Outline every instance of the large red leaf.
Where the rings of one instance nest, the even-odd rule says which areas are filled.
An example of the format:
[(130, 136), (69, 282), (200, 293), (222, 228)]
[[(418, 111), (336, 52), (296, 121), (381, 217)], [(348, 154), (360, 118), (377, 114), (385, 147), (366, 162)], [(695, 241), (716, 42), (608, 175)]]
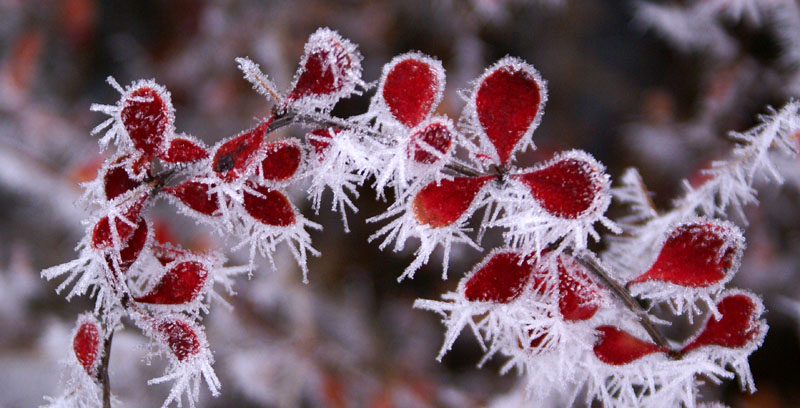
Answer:
[(226, 182), (230, 182), (238, 179), (247, 172), (250, 166), (254, 164), (261, 147), (264, 143), (264, 135), (271, 121), (265, 121), (254, 128), (241, 133), (235, 137), (225, 142), (217, 148), (212, 161), (212, 169), (215, 171), (219, 178)]
[(221, 215), (218, 201), (215, 194), (209, 194), (210, 185), (205, 183), (190, 180), (175, 186), (163, 188), (164, 192), (177, 198), (182, 203), (191, 209), (205, 215), (212, 216), (217, 216)]
[(667, 353), (667, 349), (660, 347), (653, 343), (635, 337), (624, 331), (612, 326), (601, 326), (596, 328), (599, 338), (593, 349), (595, 355), (603, 362), (612, 365), (624, 365), (630, 363), (643, 357), (655, 353)]
[(402, 55), (397, 57), (387, 65), (380, 88), (380, 94), (392, 115), (401, 123), (410, 128), (415, 127), (429, 116), (436, 105), (443, 86), (444, 73), (440, 63), (418, 54), (413, 53)]
[(512, 177), (527, 185), (532, 195), (542, 208), (552, 215), (563, 218), (574, 219), (579, 217), (586, 211), (591, 208), (592, 204), (601, 192), (603, 187), (599, 171), (594, 164), (577, 157), (566, 157), (557, 159), (533, 171), (514, 175)]
[(761, 308), (760, 304), (751, 296), (742, 293), (725, 296), (716, 306), (718, 311), (721, 315), (719, 319), (711, 316), (698, 336), (682, 349), (684, 353), (703, 346), (720, 346), (730, 348), (741, 348), (746, 346), (759, 336), (761, 327), (757, 319)]
[(283, 227), (293, 225), (296, 220), (295, 212), (286, 196), (276, 190), (272, 190), (264, 186), (251, 186), (261, 195), (259, 196), (246, 191), (244, 195), (244, 206), (246, 211), (254, 218), (263, 224)]
[(203, 264), (195, 261), (179, 262), (170, 268), (162, 277), (158, 283), (154, 286), (150, 292), (145, 295), (135, 298), (136, 302), (163, 305), (174, 305), (183, 304), (194, 300), (199, 295), (208, 275), (208, 272)]
[(444, 227), (455, 223), (469, 208), (478, 193), (489, 181), (493, 180), (494, 176), (485, 176), (483, 177), (461, 177), (450, 180), (443, 180), (439, 183), (435, 182), (430, 183), (417, 193), (412, 202), (413, 214), (419, 223), (435, 228)]
[(464, 285), (464, 296), (469, 301), (477, 301), (499, 303), (507, 303), (517, 298), (530, 280), (534, 271), (534, 266), (522, 258), (519, 253), (510, 251), (502, 251), (491, 254), (481, 262), (470, 276)]
[(158, 91), (150, 86), (142, 85), (128, 94), (123, 101), (120, 116), (123, 125), (136, 149), (142, 152), (145, 156), (152, 157), (163, 149), (167, 132), (172, 122), (172, 107), (167, 94)]
[(261, 164), (264, 179), (272, 181), (283, 181), (292, 177), (297, 171), (301, 163), (302, 155), (302, 151), (297, 143), (292, 140), (283, 140), (274, 142), (268, 144), (266, 150), (266, 155)]

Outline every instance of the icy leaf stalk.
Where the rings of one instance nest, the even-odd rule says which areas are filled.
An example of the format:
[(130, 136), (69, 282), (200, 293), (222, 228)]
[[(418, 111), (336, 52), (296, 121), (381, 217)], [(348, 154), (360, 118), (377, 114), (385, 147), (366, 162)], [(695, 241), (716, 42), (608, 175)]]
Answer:
[[(508, 359), (501, 372), (515, 370), (527, 376), (528, 398), (557, 394), (615, 406), (694, 406), (701, 379), (719, 380), (738, 376), (744, 388), (754, 389), (746, 359), (767, 333), (758, 296), (725, 288), (738, 267), (745, 240), (734, 224), (712, 218), (754, 200), (753, 180), (765, 172), (781, 180), (768, 158), (770, 149), (793, 153), (787, 137), (800, 126), (796, 102), (764, 118), (761, 126), (735, 136), (741, 143), (730, 162), (714, 164), (704, 185), (692, 190), (672, 210), (661, 215), (649, 206), (637, 175), (629, 172), (614, 193), (637, 212), (621, 228), (605, 216), (613, 194), (605, 167), (585, 151), (562, 151), (546, 162), (528, 166), (516, 162), (520, 152), (534, 148), (532, 135), (542, 119), (548, 88), (538, 71), (521, 59), (506, 57), (489, 67), (466, 94), (464, 113), (456, 120), (434, 114), (445, 87), (445, 70), (437, 59), (415, 52), (399, 55), (385, 65), (367, 113), (343, 119), (330, 114), (338, 101), (368, 89), (361, 77), (361, 57), (354, 44), (330, 29), (321, 29), (311, 35), (291, 85), (284, 92), (248, 58), (236, 59), (247, 81), (273, 104), (270, 116), (208, 148), (195, 137), (177, 132), (169, 91), (152, 80), (140, 80), (124, 88), (110, 77), (108, 82), (122, 94), (117, 104), (91, 106), (110, 117), (93, 130), (109, 155), (94, 181), (85, 184), (86, 234), (77, 247), (78, 259), (42, 271), (45, 279), (64, 279), (57, 290), (69, 298), (85, 295), (95, 298), (95, 310), (79, 317), (74, 337), (74, 373), (67, 396), (51, 400), (52, 406), (109, 406), (108, 357), (113, 333), (129, 321), (151, 341), (151, 355), (167, 359), (166, 373), (148, 383), (172, 382), (165, 404), (196, 406), (202, 382), (216, 396), (222, 387), (213, 369), (214, 359), (202, 322), (214, 299), (225, 304), (221, 291), (232, 295), (232, 277), (253, 271), (257, 254), (275, 267), (278, 248), (288, 249), (308, 282), (307, 256), (319, 256), (308, 230), (322, 227), (305, 217), (286, 191), (303, 182), (313, 209), (320, 209), (323, 191), (332, 191), (331, 208), (340, 213), (347, 230), (347, 212), (356, 212), (357, 189), (369, 181), (379, 197), (394, 197), (385, 212), (367, 221), (382, 224), (369, 239), (380, 241), (380, 249), (403, 250), (409, 240), (419, 240), (410, 263), (397, 280), (413, 277), (439, 247), (443, 254), (442, 276), (446, 279), (452, 246), (462, 243), (482, 252), (481, 238), (488, 228), (502, 231), (504, 246), (493, 249), (440, 300), (416, 300), (415, 307), (441, 313), (447, 331), (438, 359), (442, 358), (465, 327), (470, 329), (486, 352), (482, 362), (496, 354)], [(249, 265), (229, 267), (220, 252), (197, 252), (156, 240), (148, 211), (160, 198), (228, 240), (232, 249), (249, 252)], [(672, 304), (677, 313), (700, 314), (699, 301), (713, 310), (692, 340), (667, 339), (635, 298)], [(588, 250), (589, 238), (600, 240), (597, 225), (625, 236), (600, 255)], [(272, 131), (295, 123), (306, 129), (305, 137), (272, 140)], [(477, 215), (482, 217), (478, 232), (468, 227)]]

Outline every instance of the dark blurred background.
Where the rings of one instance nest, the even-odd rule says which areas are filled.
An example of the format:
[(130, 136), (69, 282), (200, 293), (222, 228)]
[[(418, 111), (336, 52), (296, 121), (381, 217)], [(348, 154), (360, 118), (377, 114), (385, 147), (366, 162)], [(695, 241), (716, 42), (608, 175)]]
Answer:
[[(78, 183), (93, 179), (104, 157), (88, 132), (105, 118), (88, 110), (90, 103), (115, 103), (119, 94), (104, 81), (109, 74), (124, 85), (140, 78), (153, 78), (171, 91), (179, 129), (211, 144), (252, 126), (271, 106), (242, 79), (233, 58), (248, 55), (281, 86), (288, 86), (308, 35), (321, 25), (335, 29), (358, 45), (364, 57), (364, 80), (377, 81), (382, 65), (398, 54), (414, 49), (441, 59), (447, 72), (447, 90), (439, 112), (457, 119), (464, 104), (456, 90), (468, 88), (487, 66), (505, 55), (519, 56), (534, 65), (548, 82), (549, 98), (541, 126), (533, 136), (538, 148), (518, 161), (528, 166), (563, 149), (585, 149), (606, 165), (613, 180), (629, 166), (638, 166), (657, 204), (664, 210), (681, 191), (681, 179), (690, 179), (711, 160), (724, 157), (735, 144), (726, 137), (727, 131), (749, 129), (768, 104), (778, 107), (798, 92), (797, 65), (783, 57), (800, 44), (785, 41), (786, 22), (768, 12), (758, 23), (736, 18), (717, 21), (735, 52), (722, 56), (709, 49), (683, 51), (636, 16), (637, 4), (629, 1), (417, 0), (332, 1), (188, 1), (0, 0), (0, 406), (21, 407), (43, 404), (42, 395), (59, 395), (60, 364), (70, 350), (69, 333), (78, 314), (92, 306), (86, 298), (67, 301), (53, 292), (57, 284), (39, 279), (39, 270), (74, 258), (73, 248), (83, 234), (82, 213), (73, 204), (80, 194)], [(442, 282), (437, 258), (402, 285), (395, 280), (410, 260), (409, 253), (391, 254), (365, 242), (375, 228), (364, 221), (387, 207), (366, 187), (357, 203), (361, 211), (350, 218), (351, 233), (345, 235), (338, 216), (325, 209), (315, 217), (299, 192), (294, 201), (326, 229), (311, 236), (323, 256), (310, 262), (310, 284), (304, 286), (289, 254), (283, 254), (274, 273), (266, 264), (251, 280), (239, 279), (232, 311), (216, 306), (205, 322), (223, 387), (219, 399), (203, 397), (203, 406), (324, 406), (328, 407), (483, 406), (514, 387), (516, 375), (498, 376), (499, 358), (478, 369), (481, 349), (466, 332), (440, 365), (434, 360), (444, 333), (436, 315), (411, 309), (414, 298), (434, 299), (455, 288), (458, 280), (482, 255), (471, 249), (457, 248), (451, 258), (451, 279)], [(800, 195), (797, 163), (784, 163), (788, 181), (784, 186), (765, 185), (760, 191), (762, 206), (748, 208), (748, 251), (734, 286), (749, 288), (765, 297), (770, 328), (765, 345), (750, 358), (759, 393), (742, 395), (734, 381), (703, 391), (710, 400), (721, 400), (735, 407), (800, 407), (800, 348), (797, 325), (799, 299)], [(126, 407), (158, 407), (169, 392), (167, 386), (146, 386), (146, 380), (159, 375), (163, 362), (143, 363), (145, 340), (131, 328), (116, 336), (111, 361), (111, 387)], [(191, 248), (224, 247), (227, 243), (166, 208), (155, 208), (162, 233)], [(372, 93), (341, 102), (335, 112), (343, 117), (365, 112)], [(246, 260), (247, 254), (232, 253), (232, 262)], [(624, 214), (624, 209), (612, 207), (611, 215)], [(682, 7), (695, 2), (675, 0)]]

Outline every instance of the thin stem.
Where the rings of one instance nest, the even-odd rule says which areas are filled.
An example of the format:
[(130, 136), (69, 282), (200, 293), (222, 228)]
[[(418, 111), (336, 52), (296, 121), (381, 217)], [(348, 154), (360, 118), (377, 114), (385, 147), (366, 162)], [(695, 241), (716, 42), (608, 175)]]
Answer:
[[(290, 111), (281, 114), (277, 114), (267, 130), (267, 134), (293, 123), (302, 123), (322, 127), (332, 127), (344, 129), (351, 129), (370, 136), (376, 139), (386, 139), (385, 135), (370, 128), (361, 126), (336, 117), (324, 115), (316, 115), (302, 114)], [(465, 176), (472, 177), (478, 177), (488, 175), (498, 175), (496, 174), (484, 174), (474, 169), (464, 165), (455, 163), (446, 163), (445, 168)]]
[(103, 408), (111, 408), (111, 399), (110, 382), (108, 370), (112, 343), (114, 332), (113, 329), (110, 334), (105, 339), (103, 343), (103, 354), (98, 371), (98, 378), (102, 386)]
[(658, 330), (646, 311), (630, 294), (626, 289), (613, 279), (603, 265), (593, 255), (583, 252), (576, 255), (576, 259), (586, 268), (600, 278), (605, 285), (639, 318), (641, 324), (656, 344), (661, 347), (670, 350), (671, 357), (673, 353), (665, 336)]

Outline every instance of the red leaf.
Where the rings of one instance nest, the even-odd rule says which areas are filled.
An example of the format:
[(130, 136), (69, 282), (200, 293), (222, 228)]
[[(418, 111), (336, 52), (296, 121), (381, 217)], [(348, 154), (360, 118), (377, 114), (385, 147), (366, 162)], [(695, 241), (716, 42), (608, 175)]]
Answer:
[(427, 118), (438, 103), (443, 86), (444, 72), (439, 62), (417, 54), (413, 53), (396, 57), (386, 66), (379, 90), (380, 96), (385, 102), (393, 116), (400, 122), (409, 128), (413, 128)]
[(471, 274), (464, 285), (464, 296), (469, 301), (478, 301), (498, 303), (507, 303), (515, 299), (522, 293), (525, 286), (529, 282), (534, 271), (534, 266), (526, 260), (522, 261), (520, 253), (510, 252), (498, 252), (491, 254), (481, 262)]
[(90, 376), (96, 376), (97, 361), (100, 354), (100, 347), (101, 331), (95, 319), (90, 317), (81, 316), (78, 321), (79, 326), (73, 339), (73, 350), (78, 361)]
[(234, 181), (243, 175), (255, 161), (258, 153), (264, 142), (264, 136), (271, 120), (262, 123), (252, 129), (241, 133), (235, 137), (225, 142), (216, 149), (212, 164), (212, 168), (223, 181), (228, 182)]
[(208, 273), (203, 264), (193, 261), (179, 263), (170, 268), (157, 284), (153, 288), (148, 294), (135, 298), (137, 302), (144, 303), (166, 305), (174, 305), (186, 303), (192, 301), (199, 295), (202, 288), (205, 283)]
[(154, 156), (164, 148), (166, 134), (172, 123), (172, 107), (167, 94), (146, 85), (142, 85), (128, 94), (123, 101), (120, 115), (123, 125), (129, 136), (135, 148), (148, 157)]
[[(125, 273), (138, 258), (147, 241), (148, 227), (146, 220), (140, 219), (137, 227), (130, 238), (123, 246), (119, 253), (119, 265), (121, 273)], [(112, 258), (110, 254), (106, 254), (106, 262), (110, 269), (114, 270)]]
[(339, 134), (343, 130), (334, 128), (329, 128), (327, 129), (316, 129), (311, 132), (309, 137), (307, 137), (308, 142), (314, 150), (314, 152), (320, 162), (324, 160), (326, 152), (330, 145), (330, 142), (335, 135)]
[[(113, 246), (113, 238), (108, 215), (100, 219), (94, 227), (92, 237), (92, 247), (96, 249), (105, 249)], [(137, 224), (130, 225), (124, 221), (119, 217), (115, 217), (115, 225), (121, 244), (125, 244), (133, 234)], [(133, 223), (138, 223), (141, 210), (146, 199), (146, 196), (143, 196), (130, 206), (123, 214), (125, 218)]]
[(761, 326), (757, 320), (762, 308), (759, 302), (749, 295), (740, 293), (726, 296), (716, 305), (718, 312), (722, 315), (719, 320), (712, 315), (707, 321), (703, 329), (698, 336), (683, 348), (680, 352), (684, 353), (703, 346), (720, 346), (730, 348), (741, 348), (746, 346), (760, 335)]
[(420, 224), (427, 225), (434, 228), (444, 227), (455, 223), (468, 209), (478, 193), (486, 183), (494, 179), (493, 175), (482, 177), (462, 177), (451, 180), (442, 180), (439, 185), (434, 181), (425, 186), (413, 199), (412, 208), (414, 216)]
[(576, 157), (559, 158), (531, 172), (513, 175), (512, 177), (528, 186), (533, 197), (545, 211), (557, 217), (575, 219), (579, 217), (590, 208), (603, 187), (598, 170), (591, 163)]
[(163, 191), (177, 198), (182, 203), (191, 209), (207, 216), (217, 216), (221, 215), (218, 201), (214, 194), (209, 194), (210, 185), (208, 184), (190, 180), (176, 186), (163, 188)]
[(113, 167), (108, 168), (103, 177), (104, 192), (107, 200), (111, 200), (138, 187), (141, 183), (130, 178), (127, 171), (123, 167), (111, 165)]
[(194, 162), (208, 157), (209, 153), (203, 146), (190, 139), (178, 137), (171, 141), (166, 153), (159, 155), (159, 158), (164, 161), (170, 163), (183, 163)]
[(642, 340), (627, 333), (613, 326), (602, 326), (595, 328), (599, 333), (599, 340), (595, 345), (593, 349), (595, 356), (606, 364), (615, 365), (624, 365), (632, 362), (647, 355), (655, 353), (665, 353), (669, 351), (650, 342)]
[(158, 260), (161, 265), (165, 266), (171, 262), (175, 261), (175, 260), (192, 254), (188, 251), (168, 245), (163, 245), (157, 244), (152, 246), (152, 250), (154, 255)]
[(292, 177), (296, 172), (300, 165), (302, 157), (302, 152), (299, 146), (295, 141), (284, 140), (267, 144), (267, 150), (266, 155), (261, 164), (264, 179), (274, 181), (283, 181)]
[(180, 362), (196, 354), (200, 351), (201, 343), (195, 328), (185, 321), (174, 318), (169, 318), (169, 320), (165, 320), (157, 325), (157, 330), (165, 339), (170, 349)]
[(477, 116), (485, 135), (494, 147), (501, 165), (507, 164), (512, 154), (518, 146), (523, 137), (530, 137), (530, 134), (537, 125), (544, 99), (543, 82), (534, 68), (523, 62), (513, 59), (503, 59), (490, 69), (480, 83), (474, 97), (474, 104)]
[(260, 197), (245, 191), (244, 196), (244, 206), (247, 212), (254, 218), (263, 224), (282, 227), (292, 225), (296, 222), (295, 213), (288, 199), (280, 192), (276, 190), (272, 190), (264, 186), (250, 186), (263, 196)]
[(354, 86), (352, 75), (360, 75), (360, 57), (351, 43), (329, 29), (320, 29), (311, 35), (305, 46), (305, 51), (296, 74), (294, 82), (287, 98), (287, 102), (292, 102), (308, 97), (328, 96), (337, 98)]
[(709, 221), (698, 221), (677, 226), (669, 234), (655, 262), (648, 271), (632, 280), (628, 285), (650, 281), (666, 282), (689, 287), (705, 287), (721, 281), (729, 274), (741, 254), (743, 242), (736, 238), (740, 233), (725, 224)]
[(411, 137), (408, 154), (410, 158), (419, 163), (426, 164), (434, 164), (439, 158), (421, 146), (427, 145), (444, 155), (449, 151), (452, 145), (453, 136), (452, 129), (445, 123), (437, 122), (433, 122), (414, 133)]
[(576, 321), (585, 320), (593, 317), (596, 312), (599, 308), (597, 301), (600, 295), (595, 288), (585, 285), (589, 278), (580, 265), (572, 259), (567, 259), (563, 256), (559, 258), (559, 309), (565, 321)]

